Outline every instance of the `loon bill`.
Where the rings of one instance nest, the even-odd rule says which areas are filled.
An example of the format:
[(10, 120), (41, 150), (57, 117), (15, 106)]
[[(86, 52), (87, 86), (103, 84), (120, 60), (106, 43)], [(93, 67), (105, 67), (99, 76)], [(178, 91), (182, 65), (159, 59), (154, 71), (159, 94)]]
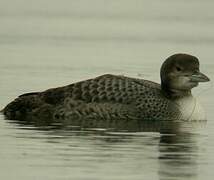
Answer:
[(202, 108), (196, 99), (191, 95), (191, 89), (197, 86), (199, 82), (205, 82), (210, 81), (208, 77), (199, 71), (199, 60), (194, 56), (186, 54), (174, 54), (166, 59), (160, 70), (161, 84), (142, 79), (107, 74), (91, 79), (75, 83), (62, 87), (54, 88), (41, 92), (36, 92), (24, 94), (20, 96), (6, 106), (3, 110), (4, 115), (9, 119), (21, 120), (25, 120), (29, 121), (34, 120), (44, 120), (59, 121), (75, 119), (77, 121), (81, 119), (100, 119), (108, 121), (114, 118), (149, 120), (169, 120), (173, 119), (180, 120), (204, 120), (205, 116)]

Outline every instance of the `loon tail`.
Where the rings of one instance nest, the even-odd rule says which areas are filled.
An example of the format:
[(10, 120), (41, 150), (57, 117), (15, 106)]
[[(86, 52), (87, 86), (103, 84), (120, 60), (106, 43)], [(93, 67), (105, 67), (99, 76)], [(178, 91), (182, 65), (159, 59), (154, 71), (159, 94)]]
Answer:
[(41, 92), (29, 92), (31, 93), (27, 93), (17, 96), (20, 97), (21, 97), (33, 95), (37, 95)]
[(48, 119), (52, 118), (53, 110), (52, 106), (49, 104), (48, 104), (41, 99), (39, 95), (39, 92), (36, 92), (32, 93), (27, 93), (20, 96), (7, 105), (2, 111), (5, 116), (7, 119), (18, 120), (30, 120), (28, 121), (35, 119)]
[(34, 97), (34, 95), (36, 95), (39, 93), (28, 93), (26, 94), (20, 95), (20, 96), (11, 102), (2, 110), (0, 111), (7, 117), (5, 118), (12, 119), (19, 119), (24, 117), (28, 114), (27, 113), (31, 111), (37, 106), (38, 102), (35, 102)]

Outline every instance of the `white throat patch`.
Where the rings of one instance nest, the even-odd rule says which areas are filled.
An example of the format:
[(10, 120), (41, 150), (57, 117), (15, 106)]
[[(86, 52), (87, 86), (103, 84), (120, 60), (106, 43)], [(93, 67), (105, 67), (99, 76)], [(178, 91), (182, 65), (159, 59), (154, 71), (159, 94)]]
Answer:
[(180, 119), (185, 120), (191, 121), (194, 120), (206, 120), (206, 118), (204, 110), (200, 104), (198, 101), (196, 101), (198, 100), (191, 95), (190, 96), (184, 97), (177, 100), (176, 99), (176, 103), (179, 107), (180, 113), (181, 111), (181, 115)]

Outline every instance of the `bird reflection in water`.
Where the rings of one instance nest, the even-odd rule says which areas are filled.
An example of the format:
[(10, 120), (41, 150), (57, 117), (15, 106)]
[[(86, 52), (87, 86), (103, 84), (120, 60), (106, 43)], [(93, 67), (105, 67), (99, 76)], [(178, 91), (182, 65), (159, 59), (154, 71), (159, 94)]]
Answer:
[(159, 174), (160, 180), (166, 180), (171, 179), (169, 180), (178, 179), (179, 176), (182, 180), (187, 179), (195, 179), (197, 178), (198, 170), (198, 156), (199, 152), (198, 139), (201, 136), (197, 133), (192, 132), (199, 128), (203, 127), (206, 123), (206, 121), (202, 121), (200, 122), (194, 121), (196, 122), (183, 122), (178, 124), (179, 126), (174, 135), (172, 130), (169, 134), (161, 134), (159, 145)]
[[(171, 180), (180, 178), (185, 179), (193, 179), (197, 177), (197, 165), (198, 147), (197, 140), (198, 134), (193, 132), (198, 129), (205, 126), (207, 121), (193, 121), (189, 122), (167, 121), (146, 121), (118, 119), (113, 120), (109, 121), (100, 120), (96, 120), (91, 121), (82, 119), (81, 121), (67, 121), (62, 122), (38, 121), (34, 122), (24, 121), (10, 121), (15, 123), (21, 126), (26, 126), (33, 125), (38, 129), (49, 130), (54, 131), (51, 133), (58, 133), (63, 131), (57, 131), (60, 130), (72, 132), (74, 129), (76, 134), (81, 133), (85, 131), (94, 133), (105, 136), (101, 138), (104, 144), (115, 144), (123, 142), (127, 143), (134, 142), (136, 137), (135, 134), (136, 133), (139, 143), (139, 133), (142, 133), (142, 142), (141, 146), (143, 152), (145, 144), (144, 140), (145, 136), (144, 132), (149, 136), (148, 132), (151, 132), (151, 137), (154, 132), (159, 134), (155, 141), (155, 145), (158, 150), (158, 159), (159, 169), (157, 170), (160, 180), (165, 180), (169, 179)], [(154, 142), (151, 144), (154, 145)]]

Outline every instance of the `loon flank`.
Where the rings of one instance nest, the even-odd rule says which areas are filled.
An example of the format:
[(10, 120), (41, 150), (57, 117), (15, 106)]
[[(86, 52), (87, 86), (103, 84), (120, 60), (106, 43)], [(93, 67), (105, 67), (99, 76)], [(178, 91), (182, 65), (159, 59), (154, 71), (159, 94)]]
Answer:
[(95, 78), (75, 83), (62, 87), (54, 88), (41, 92), (36, 92), (24, 94), (20, 96), (6, 106), (3, 110), (4, 115), (9, 119), (21, 120), (25, 120), (29, 121), (38, 119), (43, 120), (48, 119), (52, 121), (75, 120), (80, 121), (84, 118), (89, 119), (97, 119), (109, 120), (115, 118), (135, 119), (146, 120), (169, 120), (173, 119), (180, 120), (205, 120), (205, 116), (202, 108), (196, 99), (191, 95), (191, 89), (197, 86), (199, 82), (205, 82), (210, 81), (208, 77), (199, 71), (199, 60), (194, 56), (186, 54), (174, 54), (166, 59), (160, 70), (161, 84), (142, 79), (133, 78), (122, 76), (106, 74)]

